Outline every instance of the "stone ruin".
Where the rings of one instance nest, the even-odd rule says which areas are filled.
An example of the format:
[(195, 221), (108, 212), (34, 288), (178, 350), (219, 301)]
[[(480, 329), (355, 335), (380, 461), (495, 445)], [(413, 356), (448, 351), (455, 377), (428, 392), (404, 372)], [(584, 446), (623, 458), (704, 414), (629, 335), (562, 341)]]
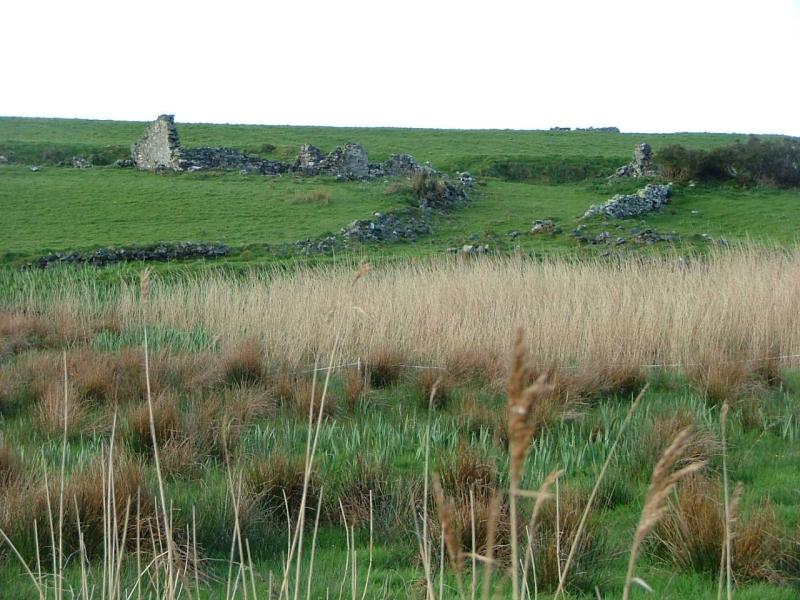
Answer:
[(664, 185), (648, 184), (645, 188), (641, 189), (636, 193), (624, 195), (618, 194), (611, 199), (601, 205), (592, 205), (581, 218), (585, 219), (600, 215), (613, 218), (623, 218), (637, 216), (660, 209), (670, 202), (671, 188), (669, 184)]
[[(144, 136), (132, 145), (132, 163), (138, 170), (155, 171), (165, 170), (184, 171), (231, 169), (237, 169), (246, 172), (269, 174), (277, 174), (288, 171), (288, 165), (251, 155), (247, 155), (234, 149), (219, 147), (207, 147), (182, 149), (177, 129), (174, 120), (174, 115), (161, 115), (148, 126)], [(118, 161), (117, 167), (128, 167), (127, 161)]]
[(641, 143), (636, 146), (633, 153), (632, 162), (617, 169), (614, 176), (619, 177), (652, 177), (656, 176), (656, 172), (653, 166), (652, 159), (652, 149), (650, 145), (646, 143)]
[(180, 142), (173, 115), (162, 114), (154, 122), (150, 124), (144, 136), (134, 143), (131, 149), (132, 159), (137, 169), (150, 171), (165, 170), (180, 170)]
[(318, 148), (310, 144), (301, 146), (297, 159), (291, 164), (265, 159), (258, 156), (245, 154), (235, 149), (222, 147), (182, 148), (173, 115), (162, 115), (149, 125), (145, 135), (132, 146), (132, 161), (117, 161), (114, 166), (123, 167), (134, 166), (138, 169), (149, 171), (171, 170), (178, 171), (217, 170), (238, 170), (243, 173), (256, 173), (266, 175), (277, 175), (290, 172), (298, 172), (310, 175), (326, 175), (345, 180), (356, 180), (398, 176), (410, 176), (418, 172), (437, 174), (430, 166), (420, 164), (409, 154), (394, 154), (384, 163), (370, 163), (365, 148), (353, 142), (337, 148), (326, 155)]

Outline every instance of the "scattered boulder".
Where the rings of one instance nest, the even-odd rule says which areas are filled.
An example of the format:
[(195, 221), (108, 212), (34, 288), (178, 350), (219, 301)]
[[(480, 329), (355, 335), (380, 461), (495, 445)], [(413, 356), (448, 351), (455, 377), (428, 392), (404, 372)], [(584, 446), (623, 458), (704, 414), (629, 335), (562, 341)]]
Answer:
[(133, 161), (137, 169), (149, 171), (167, 170), (180, 170), (179, 162), (181, 154), (179, 138), (173, 115), (162, 114), (154, 122), (149, 125), (143, 137), (133, 144), (131, 151)]
[(116, 168), (133, 168), (135, 165), (133, 160), (127, 159), (118, 159), (112, 164)]
[(9, 161), (7, 157), (3, 155), (0, 155), (0, 165), (3, 165), (8, 164)]
[(41, 171), (41, 167), (38, 165), (32, 165), (28, 167), (31, 172), (39, 172)]
[(542, 220), (535, 220), (531, 229), (531, 233), (533, 234), (554, 233), (556, 228), (555, 223), (552, 219), (546, 219)]
[(478, 255), (485, 254), (489, 252), (489, 245), (476, 245), (470, 244), (468, 245), (463, 245), (460, 251), (460, 254), (469, 256), (472, 255)]
[(635, 194), (623, 195), (619, 194), (601, 205), (592, 205), (585, 213), (582, 218), (586, 219), (599, 215), (614, 218), (625, 218), (639, 215), (658, 210), (670, 202), (671, 188), (670, 184), (664, 185), (648, 184), (645, 188), (641, 189)]
[(72, 157), (71, 163), (74, 168), (83, 169), (90, 168), (93, 166), (91, 162), (83, 157)]
[(652, 149), (650, 145), (646, 143), (641, 143), (636, 146), (633, 153), (632, 162), (617, 169), (614, 176), (621, 177), (652, 177), (656, 175), (652, 162)]
[(460, 182), (463, 187), (467, 188), (471, 188), (475, 185), (475, 180), (473, 176), (468, 172), (464, 171), (457, 174)]

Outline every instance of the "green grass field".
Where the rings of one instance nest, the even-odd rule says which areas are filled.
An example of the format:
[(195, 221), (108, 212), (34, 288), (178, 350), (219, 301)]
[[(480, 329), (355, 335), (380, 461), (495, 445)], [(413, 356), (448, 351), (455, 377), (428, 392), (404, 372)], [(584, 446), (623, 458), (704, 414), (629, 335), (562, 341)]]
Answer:
[[(99, 166), (87, 171), (47, 165), (37, 174), (20, 165), (0, 166), (0, 202), (5, 216), (0, 226), (0, 260), (16, 266), (50, 251), (84, 250), (111, 245), (128, 245), (191, 240), (224, 242), (237, 250), (234, 262), (271, 262), (282, 253), (263, 249), (335, 232), (353, 220), (407, 205), (411, 194), (391, 193), (392, 182), (340, 183), (326, 178), (241, 176), (237, 173), (148, 174)], [(471, 203), (435, 225), (433, 235), (393, 248), (369, 246), (358, 251), (367, 255), (433, 255), (479, 240), (502, 252), (521, 250), (542, 254), (572, 252), (578, 247), (569, 233), (578, 223), (577, 219), (591, 203), (601, 203), (615, 193), (635, 191), (640, 182), (606, 183), (603, 176), (628, 160), (633, 144), (647, 140), (655, 148), (672, 142), (702, 149), (728, 143), (743, 136), (712, 134), (615, 134), (599, 132), (544, 132), (367, 129), (179, 124), (184, 145), (227, 145), (256, 152), (266, 144), (275, 146), (269, 157), (292, 160), (301, 142), (312, 142), (326, 150), (354, 139), (364, 144), (374, 161), (385, 159), (391, 152), (409, 152), (445, 171), (469, 170), (482, 176)], [(589, 233), (609, 230), (616, 237), (632, 227), (651, 227), (663, 233), (676, 232), (688, 247), (706, 245), (699, 236), (785, 245), (795, 243), (795, 224), (800, 216), (800, 194), (797, 190), (743, 189), (718, 187), (676, 188), (673, 206), (640, 222), (589, 223)], [(62, 120), (0, 118), (0, 152), (15, 161), (40, 162), (73, 154), (127, 156), (129, 144), (141, 135), (145, 124)], [(527, 236), (534, 219), (553, 218), (564, 232), (558, 236)], [(508, 234), (515, 230), (524, 234), (512, 240)]]

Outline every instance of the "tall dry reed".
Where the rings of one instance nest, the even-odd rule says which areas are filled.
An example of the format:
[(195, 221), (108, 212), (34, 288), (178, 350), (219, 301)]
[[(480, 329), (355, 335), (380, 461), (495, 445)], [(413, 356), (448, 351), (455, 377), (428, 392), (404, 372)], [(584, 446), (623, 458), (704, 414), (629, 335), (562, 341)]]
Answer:
[[(732, 251), (695, 262), (666, 258), (621, 262), (505, 259), (404, 265), (374, 268), (353, 286), (352, 268), (313, 269), (235, 277), (218, 274), (160, 283), (149, 292), (147, 321), (182, 329), (203, 328), (225, 345), (248, 338), (259, 341), (268, 361), (297, 366), (311, 364), (315, 356), (329, 354), (334, 343), (333, 321), (340, 332), (340, 352), (343, 360), (369, 359), (391, 348), (405, 361), (417, 360), (446, 365), (454, 373), (465, 359), (464, 369), (484, 368), (491, 373), (519, 325), (529, 332), (527, 342), (532, 369), (541, 371), (555, 365), (574, 375), (589, 374), (617, 365), (692, 364), (742, 362), (755, 372), (777, 354), (796, 354), (800, 348), (800, 254), (747, 250)], [(110, 296), (80, 282), (51, 291), (46, 300), (36, 301), (35, 280), (20, 283), (19, 297), (5, 300), (15, 307), (89, 318), (112, 318), (126, 327), (139, 323), (139, 287), (122, 285)], [(469, 356), (485, 357), (477, 362)]]

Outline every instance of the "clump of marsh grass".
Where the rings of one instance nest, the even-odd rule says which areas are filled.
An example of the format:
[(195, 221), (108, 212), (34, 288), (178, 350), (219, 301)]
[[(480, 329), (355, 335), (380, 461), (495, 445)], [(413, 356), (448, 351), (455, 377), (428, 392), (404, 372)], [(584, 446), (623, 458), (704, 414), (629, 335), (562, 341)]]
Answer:
[(418, 369), (414, 377), (414, 386), (417, 392), (418, 403), (426, 407), (430, 401), (434, 407), (439, 408), (445, 407), (452, 397), (454, 385), (454, 380), (450, 375), (437, 369)]
[(403, 357), (399, 352), (387, 346), (383, 346), (370, 352), (366, 360), (366, 367), (369, 374), (370, 385), (375, 388), (384, 388), (393, 385), (399, 379), (402, 367)]
[(338, 397), (329, 390), (325, 391), (324, 403), (323, 400), (323, 390), (317, 381), (302, 379), (298, 379), (295, 383), (290, 402), (290, 406), (293, 413), (300, 419), (308, 419), (310, 413), (315, 420), (321, 408), (322, 412), (322, 416), (326, 418), (332, 418), (335, 414), (338, 403)]
[(343, 377), (343, 385), (344, 397), (350, 412), (354, 412), (359, 401), (363, 399), (369, 391), (370, 386), (368, 377), (362, 369), (350, 370), (346, 371)]
[(224, 349), (221, 359), (221, 366), (224, 380), (230, 384), (253, 384), (260, 383), (265, 375), (266, 362), (263, 344), (258, 340), (252, 337), (248, 337), (235, 345), (230, 345)]
[(152, 401), (151, 406), (147, 403), (132, 407), (127, 414), (123, 435), (130, 449), (137, 453), (146, 454), (152, 453), (155, 444), (162, 446), (169, 442), (185, 437), (181, 424), (181, 417), (177, 397), (171, 394), (165, 394)]
[(81, 400), (74, 385), (68, 384), (66, 392), (68, 398), (66, 412), (64, 407), (65, 403), (65, 387), (63, 383), (51, 382), (43, 392), (36, 406), (36, 422), (40, 430), (49, 435), (57, 435), (62, 433), (66, 428), (71, 436), (79, 434), (88, 422), (88, 412), (85, 402)]
[[(594, 508), (590, 505), (588, 496), (581, 490), (561, 491), (556, 499), (548, 493), (547, 498), (556, 500), (543, 503), (535, 521), (535, 531), (530, 531), (526, 547), (534, 555), (533, 568), (528, 578), (528, 589), (553, 591), (559, 588), (591, 593), (597, 580), (604, 554), (603, 537), (595, 534), (593, 528), (588, 526), (594, 513)], [(571, 552), (569, 574), (565, 573), (568, 557)]]
[(627, 600), (630, 596), (630, 589), (635, 580), (635, 566), (645, 540), (666, 512), (666, 501), (679, 481), (703, 468), (705, 461), (694, 461), (677, 468), (687, 449), (691, 446), (693, 434), (691, 428), (686, 428), (678, 433), (672, 442), (663, 452), (653, 471), (644, 505), (631, 548), (627, 572), (623, 592), (623, 600)]
[(0, 436), (0, 492), (11, 487), (22, 478), (23, 473), (21, 460), (17, 454), (13, 449), (6, 441), (4, 436)]
[(268, 519), (282, 518), (287, 509), (300, 506), (304, 494), (309, 502), (307, 507), (316, 503), (320, 485), (315, 470), (307, 474), (305, 461), (302, 457), (292, 456), (274, 450), (269, 457), (256, 457), (244, 467), (244, 490), (255, 498), (262, 514)]
[(669, 500), (669, 509), (654, 530), (654, 551), (674, 566), (684, 571), (695, 571), (716, 575), (720, 567), (720, 557), (726, 558), (726, 540), (729, 535), (732, 576), (740, 583), (751, 581), (781, 582), (779, 563), (783, 553), (781, 528), (773, 506), (769, 501), (763, 501), (743, 515), (740, 508), (741, 486), (737, 486), (732, 496), (729, 509), (730, 531), (726, 533), (726, 518), (722, 489), (719, 481), (695, 474), (679, 484), (675, 496)]

